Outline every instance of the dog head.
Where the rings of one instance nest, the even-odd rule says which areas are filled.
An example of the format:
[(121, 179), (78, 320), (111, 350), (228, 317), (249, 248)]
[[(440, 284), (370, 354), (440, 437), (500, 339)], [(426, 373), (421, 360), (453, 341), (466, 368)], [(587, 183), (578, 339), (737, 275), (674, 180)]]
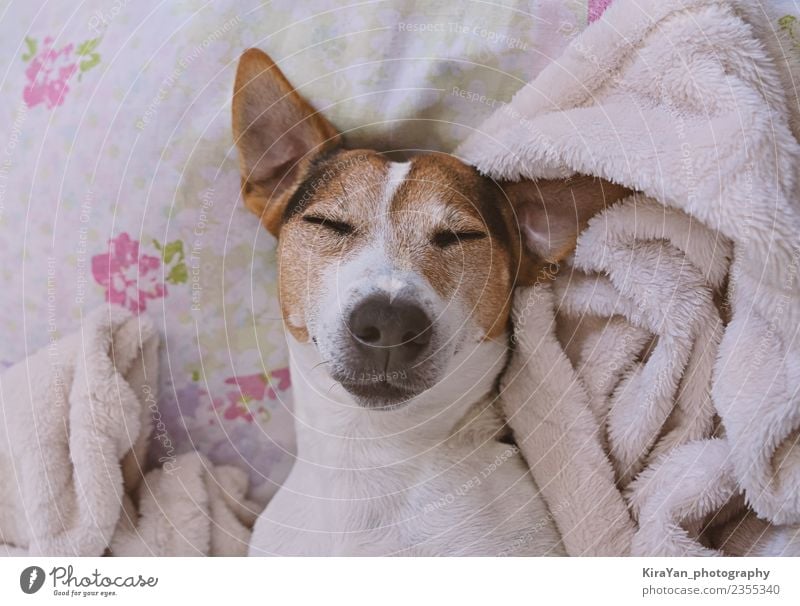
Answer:
[(531, 284), (546, 264), (556, 263), (573, 248), (579, 230), (606, 202), (620, 198), (625, 189), (593, 178), (497, 184), (453, 156), (437, 153), (418, 155), (405, 162), (394, 162), (374, 150), (346, 149), (337, 130), (296, 92), (270, 58), (253, 48), (240, 58), (233, 97), (233, 129), (239, 152), (244, 203), (278, 239), (280, 303), (285, 324), (295, 340), (314, 344), (332, 377), (364, 406), (391, 408), (429, 390), (455, 372), (465, 359), (478, 360), (477, 372), (499, 372), (505, 357), (513, 287)]

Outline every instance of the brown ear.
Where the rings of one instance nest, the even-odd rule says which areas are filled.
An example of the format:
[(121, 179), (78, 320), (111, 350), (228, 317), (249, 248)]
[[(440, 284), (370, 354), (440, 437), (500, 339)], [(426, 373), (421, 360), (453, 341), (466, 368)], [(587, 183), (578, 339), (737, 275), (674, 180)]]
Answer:
[(523, 242), (523, 264), (534, 271), (525, 272), (525, 276), (535, 276), (542, 265), (559, 263), (574, 249), (578, 236), (594, 215), (632, 192), (625, 187), (594, 177), (578, 176), (569, 179), (504, 182), (499, 184), (511, 204), (517, 224), (513, 227), (520, 230)]
[(258, 49), (249, 49), (242, 54), (238, 64), (232, 104), (233, 132), (238, 149), (244, 201), (249, 210), (260, 216), (263, 224), (272, 234), (277, 236), (285, 207), (300, 183), (304, 173), (314, 156), (339, 144), (340, 136), (336, 129), (304, 99), (298, 94), (269, 56)]

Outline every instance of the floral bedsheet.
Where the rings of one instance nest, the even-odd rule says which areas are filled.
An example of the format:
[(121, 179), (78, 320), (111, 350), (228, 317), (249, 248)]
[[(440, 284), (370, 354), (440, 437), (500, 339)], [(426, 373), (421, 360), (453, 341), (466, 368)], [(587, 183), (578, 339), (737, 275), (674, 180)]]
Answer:
[(609, 0), (500, 0), (496, 3), (380, 0), (349, 3), (332, 0), (165, 2), (119, 0), (53, 3), (27, 0), (0, 12), (0, 230), (0, 270), (4, 286), (0, 292), (0, 364), (9, 365), (79, 327), (84, 313), (107, 302), (154, 318), (163, 336), (159, 405), (150, 452), (151, 464), (164, 463), (186, 449), (199, 449), (216, 462), (236, 464), (250, 471), (254, 498), (264, 503), (289, 472), (294, 448), (290, 374), (276, 295), (275, 241), (240, 204), (238, 171), (230, 131), (230, 97), (237, 56), (250, 45), (269, 51), (300, 90), (356, 144), (389, 149), (452, 149), (469, 131), (541, 70), (589, 20), (598, 17)]

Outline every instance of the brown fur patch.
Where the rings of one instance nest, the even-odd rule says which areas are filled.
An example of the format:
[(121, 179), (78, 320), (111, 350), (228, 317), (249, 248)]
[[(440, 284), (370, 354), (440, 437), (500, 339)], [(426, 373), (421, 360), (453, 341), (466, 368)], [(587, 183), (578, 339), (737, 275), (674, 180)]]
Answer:
[[(287, 207), (279, 242), (279, 276), (280, 300), (283, 316), (290, 331), (300, 341), (309, 340), (305, 323), (306, 311), (311, 304), (311, 299), (318, 294), (320, 280), (326, 271), (336, 271), (335, 266), (342, 263), (368, 243), (378, 226), (375, 217), (379, 199), (385, 186), (389, 163), (382, 155), (370, 150), (350, 150), (340, 152), (315, 166), (295, 194)], [(340, 235), (324, 226), (306, 222), (303, 217), (321, 217), (351, 225), (354, 231), (346, 235)]]
[(285, 206), (298, 185), (315, 155), (336, 147), (340, 142), (340, 136), (334, 127), (303, 98), (296, 91), (270, 57), (258, 49), (248, 49), (241, 57), (237, 68), (232, 105), (232, 124), (235, 141), (238, 148), (243, 198), (248, 209), (260, 217), (265, 227), (276, 236)]
[[(474, 169), (446, 154), (433, 154), (413, 158), (408, 176), (397, 192), (391, 207), (392, 238), (389, 252), (400, 264), (419, 271), (445, 301), (454, 301), (462, 305), (488, 338), (497, 337), (506, 330), (513, 286), (512, 263), (515, 259), (515, 246), (504, 214), (496, 202), (493, 189)], [(442, 232), (460, 234), (485, 234), (485, 237), (459, 238), (452, 244), (444, 247), (435, 245), (435, 236)]]

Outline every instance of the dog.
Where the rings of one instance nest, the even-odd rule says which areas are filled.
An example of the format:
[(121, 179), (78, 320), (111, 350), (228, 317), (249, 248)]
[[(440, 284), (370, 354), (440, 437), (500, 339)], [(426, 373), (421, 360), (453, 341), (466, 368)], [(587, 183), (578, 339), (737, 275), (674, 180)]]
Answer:
[(233, 131), (238, 151), (244, 204), (278, 240), (279, 298), (289, 346), (298, 450), (293, 470), (255, 523), (250, 555), (423, 556), (563, 555), (564, 551), (554, 522), (499, 410), (499, 382), (511, 351), (510, 310), (515, 288), (533, 284), (544, 268), (569, 254), (583, 225), (606, 204), (624, 196), (624, 188), (592, 178), (497, 183), (456, 158), (442, 153), (421, 154), (395, 162), (379, 151), (347, 148), (340, 133), (294, 89), (270, 57), (255, 48), (240, 56), (232, 103)]

